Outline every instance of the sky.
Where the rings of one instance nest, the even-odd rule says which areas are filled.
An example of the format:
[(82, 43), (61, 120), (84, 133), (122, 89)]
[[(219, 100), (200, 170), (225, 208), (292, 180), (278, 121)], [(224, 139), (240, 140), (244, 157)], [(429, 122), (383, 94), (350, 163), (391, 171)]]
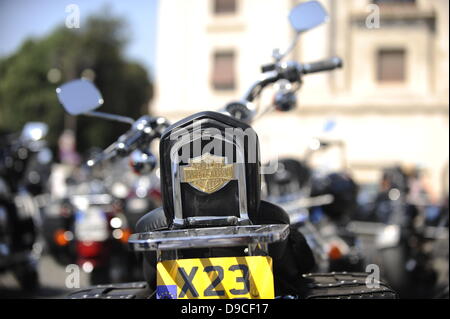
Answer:
[(77, 4), (80, 14), (80, 27), (83, 28), (83, 22), (89, 15), (102, 12), (108, 6), (112, 14), (122, 17), (127, 21), (129, 33), (129, 42), (125, 52), (127, 57), (143, 64), (151, 74), (153, 74), (155, 57), (156, 31), (156, 21), (158, 0), (0, 0), (0, 57), (9, 55), (19, 48), (22, 42), (29, 37), (41, 37), (51, 32), (56, 26), (64, 24), (71, 12), (66, 12), (66, 7), (71, 4)]

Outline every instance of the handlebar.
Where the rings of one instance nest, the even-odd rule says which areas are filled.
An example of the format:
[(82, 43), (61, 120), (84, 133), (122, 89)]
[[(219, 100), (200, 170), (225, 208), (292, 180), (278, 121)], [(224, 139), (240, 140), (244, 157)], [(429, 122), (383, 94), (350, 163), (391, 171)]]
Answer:
[(170, 124), (165, 118), (161, 117), (143, 116), (137, 120), (129, 131), (119, 137), (117, 141), (112, 144), (96, 157), (87, 161), (87, 166), (92, 167), (103, 161), (111, 159), (117, 156), (127, 156), (136, 149), (148, 146), (155, 138), (159, 138), (163, 132)]
[(343, 66), (343, 62), (341, 58), (335, 57), (326, 60), (302, 65), (302, 72), (303, 74), (307, 74), (325, 71), (330, 71), (335, 69), (340, 68)]
[(145, 142), (150, 136), (147, 137), (147, 133), (142, 130), (131, 129), (130, 131), (119, 137), (118, 141), (116, 142), (116, 146), (115, 148), (120, 155), (126, 155), (132, 152), (136, 147)]
[(302, 77), (304, 75), (324, 71), (330, 71), (342, 67), (343, 65), (342, 58), (334, 57), (323, 61), (305, 64), (300, 64), (296, 62), (291, 62), (275, 63), (262, 66), (261, 69), (265, 76), (250, 87), (247, 93), (244, 97), (244, 101), (251, 102), (258, 96), (265, 87), (282, 79), (288, 80), (292, 83), (301, 83)]
[[(144, 146), (148, 146), (154, 139), (160, 137), (162, 133), (170, 124), (165, 118), (158, 117), (143, 116), (135, 122), (134, 122), (131, 129), (126, 133), (120, 136), (118, 140), (107, 148), (98, 156), (88, 161), (87, 165), (91, 167), (102, 161), (110, 159), (116, 156), (127, 156), (133, 151)], [(260, 94), (265, 87), (280, 80), (286, 80), (292, 83), (302, 83), (302, 75), (324, 71), (329, 71), (343, 66), (342, 59), (334, 57), (327, 60), (306, 64), (300, 64), (296, 62), (280, 62), (262, 66), (264, 77), (251, 86), (244, 98), (244, 102), (253, 102)], [(242, 107), (247, 108), (247, 104), (244, 103)]]
[(273, 64), (267, 64), (262, 66), (261, 68), (261, 72), (264, 73), (268, 72), (273, 71), (276, 69), (276, 64), (272, 63)]

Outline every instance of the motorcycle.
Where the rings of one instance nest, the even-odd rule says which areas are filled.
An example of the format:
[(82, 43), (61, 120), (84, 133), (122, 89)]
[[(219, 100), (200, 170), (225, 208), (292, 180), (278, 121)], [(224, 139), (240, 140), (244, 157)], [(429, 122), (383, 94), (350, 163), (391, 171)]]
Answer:
[[(119, 286), (102, 286), (73, 293), (69, 298), (194, 298), (259, 298), (270, 299), (276, 296), (293, 296), (302, 298), (335, 297), (378, 298), (395, 298), (395, 293), (383, 282), (376, 287), (366, 287), (366, 274), (309, 274), (314, 265), (314, 257), (303, 236), (297, 232), (290, 232), (289, 218), (281, 207), (260, 199), (260, 166), (258, 137), (249, 124), (255, 117), (254, 101), (267, 86), (284, 80), (299, 86), (303, 75), (338, 68), (342, 61), (336, 58), (317, 63), (303, 64), (282, 61), (295, 44), (295, 40), (288, 51), (276, 54), (274, 63), (263, 67), (263, 79), (255, 83), (241, 101), (233, 102), (218, 112), (200, 112), (171, 125), (164, 118), (144, 116), (136, 121), (121, 117), (92, 112), (103, 100), (93, 84), (85, 80), (76, 80), (63, 85), (57, 91), (60, 102), (69, 113), (104, 117), (132, 123), (132, 128), (96, 158), (90, 161), (90, 165), (119, 156), (127, 156), (134, 151), (147, 152), (153, 140), (159, 139), (159, 147), (162, 206), (146, 214), (136, 225), (137, 232), (130, 237), (129, 242), (132, 248), (143, 255), (143, 269), (146, 282), (126, 284)], [(317, 1), (299, 4), (291, 11), (290, 20), (298, 35), (326, 21), (327, 14)]]
[(367, 203), (361, 207), (359, 213), (355, 217), (359, 219), (351, 224), (355, 232), (371, 229), (368, 233), (374, 237), (376, 256), (375, 262), (383, 266), (384, 277), (386, 277), (402, 298), (432, 298), (438, 296), (443, 287), (448, 287), (448, 212), (446, 213), (444, 208), (431, 204), (425, 193), (417, 197), (412, 197), (409, 190), (410, 178), (401, 167), (393, 167), (384, 170), (381, 190), (372, 202)]
[[(132, 188), (126, 185), (126, 177), (121, 174), (117, 176), (110, 174), (104, 179), (105, 168), (97, 172), (95, 177), (80, 181), (69, 178), (69, 190), (65, 197), (53, 204), (59, 212), (56, 218), (52, 218), (52, 223), (47, 222), (47, 228), (49, 235), (47, 239), (50, 252), (57, 262), (63, 265), (75, 263), (80, 266), (82, 270), (90, 275), (90, 283), (94, 285), (109, 282), (117, 283), (126, 281), (142, 279), (140, 266), (134, 254), (127, 249), (127, 241), (138, 218), (144, 214), (140, 211), (128, 210), (131, 190)], [(123, 167), (119, 168), (112, 171), (123, 172)]]
[(289, 158), (281, 159), (276, 173), (265, 175), (266, 196), (268, 200), (277, 204), (284, 208), (289, 215), (291, 223), (299, 231), (304, 234), (309, 244), (313, 248), (318, 265), (317, 270), (322, 272), (331, 271), (364, 271), (365, 262), (362, 250), (357, 236), (345, 227), (356, 206), (357, 186), (349, 176), (344, 172), (325, 174), (313, 170), (310, 164), (310, 159), (317, 150), (326, 148), (331, 143), (318, 140), (315, 140), (314, 147), (308, 150), (303, 161)]
[(42, 248), (38, 245), (39, 229), (41, 222), (41, 217), (39, 196), (45, 197), (46, 189), (46, 182), (48, 178), (52, 156), (51, 151), (47, 148), (45, 139), (48, 129), (46, 124), (38, 122), (29, 122), (24, 127), (20, 135), (14, 134), (2, 137), (0, 141), (0, 272), (12, 271), (23, 290), (36, 290), (39, 286), (39, 281), (37, 267), (37, 261)]

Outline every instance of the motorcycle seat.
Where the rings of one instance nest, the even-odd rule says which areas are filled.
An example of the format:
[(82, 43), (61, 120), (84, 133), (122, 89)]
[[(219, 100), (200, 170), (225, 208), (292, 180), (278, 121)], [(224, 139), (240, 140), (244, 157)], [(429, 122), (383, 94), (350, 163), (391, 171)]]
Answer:
[[(259, 214), (252, 220), (253, 224), (289, 224), (289, 217), (287, 213), (280, 207), (269, 202), (261, 201), (260, 205)], [(145, 215), (137, 222), (136, 227), (136, 231), (140, 233), (143, 232), (149, 232), (165, 230), (169, 229), (169, 224), (165, 213), (162, 206), (151, 211)]]

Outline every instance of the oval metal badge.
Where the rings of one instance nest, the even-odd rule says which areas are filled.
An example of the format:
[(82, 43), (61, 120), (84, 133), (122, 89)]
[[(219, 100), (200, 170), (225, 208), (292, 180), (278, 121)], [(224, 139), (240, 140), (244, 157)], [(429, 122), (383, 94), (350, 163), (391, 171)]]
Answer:
[(206, 153), (201, 156), (189, 160), (189, 165), (183, 166), (181, 170), (182, 174), (181, 178), (181, 182), (189, 184), (196, 189), (202, 192), (210, 194), (216, 192), (222, 188), (230, 181), (235, 179), (234, 164), (226, 164), (224, 157), (213, 155)]

